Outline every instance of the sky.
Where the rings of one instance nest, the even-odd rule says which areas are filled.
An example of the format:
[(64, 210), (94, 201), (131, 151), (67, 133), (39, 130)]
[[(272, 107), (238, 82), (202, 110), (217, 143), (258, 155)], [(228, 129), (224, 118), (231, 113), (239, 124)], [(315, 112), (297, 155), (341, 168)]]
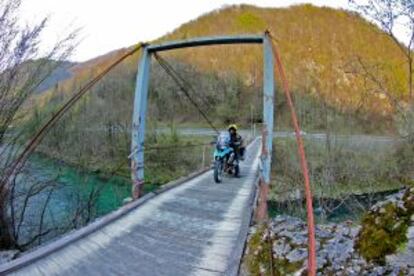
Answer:
[(49, 25), (44, 34), (44, 47), (50, 46), (60, 37), (74, 28), (81, 28), (80, 36), (81, 42), (71, 59), (75, 61), (84, 61), (116, 49), (132, 45), (139, 42), (153, 40), (175, 29), (184, 23), (212, 10), (228, 5), (245, 3), (263, 7), (285, 7), (291, 5), (303, 3), (311, 3), (318, 6), (328, 6), (336, 8), (346, 8), (349, 0), (312, 0), (308, 1), (292, 0), (170, 0), (51, 0), (24, 0), (22, 7), (20, 18), (24, 23), (31, 24), (38, 22), (46, 16), (50, 17)]

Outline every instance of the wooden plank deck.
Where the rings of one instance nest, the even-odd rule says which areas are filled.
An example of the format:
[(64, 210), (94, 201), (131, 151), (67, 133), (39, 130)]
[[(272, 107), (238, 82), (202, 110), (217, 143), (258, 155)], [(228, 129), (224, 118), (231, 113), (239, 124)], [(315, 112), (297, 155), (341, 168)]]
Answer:
[(56, 241), (57, 245), (51, 254), (37, 254), (42, 257), (30, 258), (30, 254), (36, 254), (36, 250), (23, 258), (27, 260), (9, 264), (7, 268), (0, 268), (0, 272), (12, 275), (237, 275), (238, 269), (252, 213), (259, 158), (260, 140), (256, 139), (247, 150), (246, 161), (241, 163), (241, 178), (225, 178), (223, 182), (215, 185), (211, 171), (201, 174), (191, 180), (155, 196), (150, 196), (137, 206), (113, 220), (100, 226), (96, 224), (92, 230), (78, 238), (69, 242)]

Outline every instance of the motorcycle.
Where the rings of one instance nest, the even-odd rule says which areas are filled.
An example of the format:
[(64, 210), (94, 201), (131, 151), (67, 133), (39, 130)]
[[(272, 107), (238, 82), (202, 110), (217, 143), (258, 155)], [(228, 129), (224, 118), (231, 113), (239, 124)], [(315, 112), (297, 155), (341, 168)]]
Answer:
[(217, 139), (216, 143), (216, 147), (214, 153), (214, 182), (219, 183), (222, 181), (223, 173), (232, 174), (236, 177), (240, 176), (239, 175), (239, 163), (236, 157), (236, 154), (234, 150), (230, 145), (230, 135), (227, 133), (220, 133)]

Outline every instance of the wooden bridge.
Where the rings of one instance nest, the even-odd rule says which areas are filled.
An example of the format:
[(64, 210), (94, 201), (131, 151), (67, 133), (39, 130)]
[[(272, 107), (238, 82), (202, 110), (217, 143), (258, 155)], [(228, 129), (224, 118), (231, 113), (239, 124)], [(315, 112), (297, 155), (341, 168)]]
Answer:
[(0, 273), (10, 275), (217, 275), (237, 275), (252, 215), (258, 174), (260, 139), (255, 139), (248, 148), (246, 159), (241, 165), (241, 178), (225, 178), (221, 184), (215, 184), (211, 171), (196, 174), (186, 180), (169, 184), (159, 192), (151, 193), (84, 228), (69, 234), (58, 240), (25, 255), (18, 259), (0, 267)]
[[(142, 44), (126, 54), (92, 80), (69, 100), (30, 142), (10, 172), (10, 176), (23, 160), (31, 153), (50, 127), (105, 74), (127, 57), (142, 49), (142, 55), (139, 63), (135, 96), (132, 130), (131, 165), (134, 201), (115, 212), (83, 228), (0, 267), (0, 274), (23, 275), (123, 275), (127, 274), (140, 275), (237, 275), (256, 198), (259, 198), (258, 216), (264, 218), (270, 174), (273, 132), (274, 84), (274, 56), (283, 80), (286, 80), (270, 32), (263, 35), (226, 37), (212, 37), (170, 42), (157, 45)], [(144, 182), (144, 173), (145, 129), (151, 57), (155, 57), (187, 96), (185, 84), (169, 65), (158, 55), (159, 52), (182, 48), (234, 43), (255, 44), (263, 44), (263, 127), (262, 138), (254, 140), (248, 148), (246, 161), (241, 165), (241, 178), (227, 178), (222, 184), (215, 184), (211, 172), (196, 173), (189, 177), (164, 186), (162, 190), (142, 196), (142, 186)], [(301, 156), (301, 164), (304, 172), (308, 215), (309, 229), (313, 228), (312, 204), (305, 157), (300, 132), (286, 82), (285, 89), (290, 107)], [(309, 230), (309, 245), (312, 250), (309, 255), (309, 275), (315, 275), (315, 249), (314, 233)], [(200, 113), (217, 133), (217, 130), (200, 108)], [(189, 99), (198, 108), (197, 103)]]

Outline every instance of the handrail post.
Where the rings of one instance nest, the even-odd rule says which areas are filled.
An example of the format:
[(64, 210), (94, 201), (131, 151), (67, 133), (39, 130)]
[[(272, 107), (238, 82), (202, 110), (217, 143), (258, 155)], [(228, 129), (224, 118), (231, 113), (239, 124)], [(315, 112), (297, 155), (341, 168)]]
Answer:
[(206, 165), (205, 166), (206, 160), (206, 145), (203, 146), (202, 158), (202, 162), (201, 169), (204, 169)]

